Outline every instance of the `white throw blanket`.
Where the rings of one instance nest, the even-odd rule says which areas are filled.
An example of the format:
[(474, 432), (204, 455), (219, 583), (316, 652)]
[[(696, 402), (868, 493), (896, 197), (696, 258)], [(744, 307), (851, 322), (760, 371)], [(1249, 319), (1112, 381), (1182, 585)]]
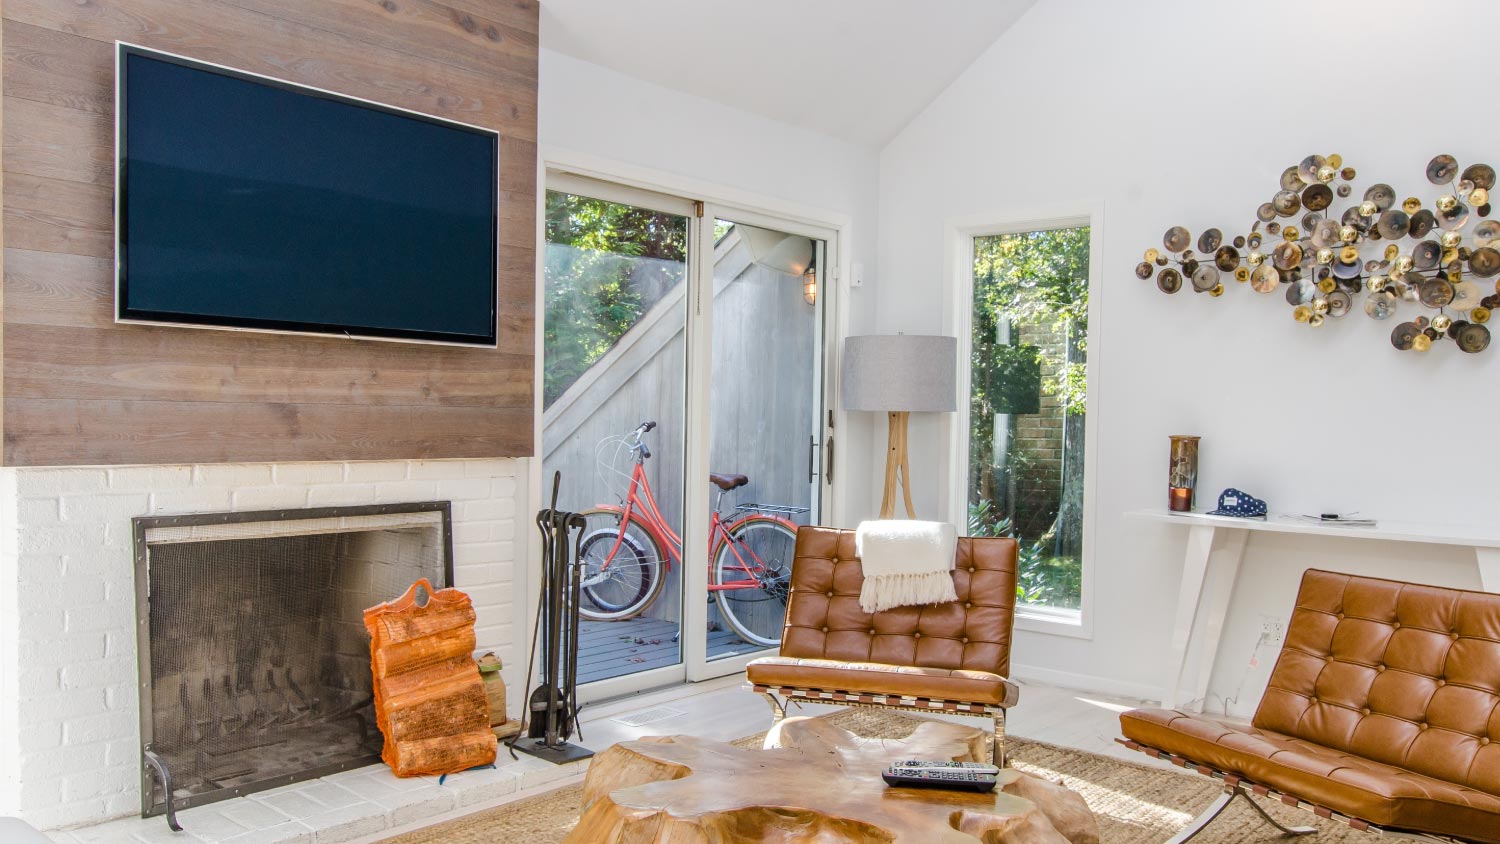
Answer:
[(865, 612), (873, 613), (900, 606), (938, 604), (957, 600), (951, 573), (955, 565), (957, 533), (953, 525), (947, 523), (910, 520), (882, 520), (861, 522), (856, 532), (856, 549), (865, 575), (859, 601)]

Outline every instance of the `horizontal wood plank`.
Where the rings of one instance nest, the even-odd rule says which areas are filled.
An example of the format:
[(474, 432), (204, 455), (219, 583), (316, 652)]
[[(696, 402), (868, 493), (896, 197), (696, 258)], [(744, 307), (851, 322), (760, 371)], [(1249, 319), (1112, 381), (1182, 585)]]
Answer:
[(109, 186), (49, 178), (22, 173), (4, 173), (4, 220), (7, 244), (15, 248), (105, 258), (113, 256), (112, 190)]
[(467, 458), (530, 454), (532, 415), (529, 408), (419, 407), (372, 407), (360, 405), (23, 399), (8, 397), (4, 403), (4, 462), (14, 466), (169, 464), (188, 462), (247, 462)]
[(435, 0), (404, 0), (381, 3), (370, 0), (225, 0), (233, 5), (330, 31), (427, 61), (440, 61), (462, 68), (478, 69), (498, 75), (496, 80), (506, 84), (535, 85), (538, 39), (536, 30), (525, 23), (519, 26), (479, 12), (462, 11)]
[(71, 34), (14, 21), (5, 23), (3, 42), (3, 91), (5, 96), (17, 97), (102, 115), (111, 115), (113, 110), (113, 46)]
[[(13, 324), (6, 326), (5, 381), (9, 398), (69, 398), (86, 395), (94, 399), (133, 400), (146, 396), (159, 401), (312, 403), (380, 406), (421, 405), (526, 408), (532, 400), (532, 357), (485, 350), (372, 341), (331, 339), (308, 342), (271, 333), (227, 337), (220, 332), (153, 326), (133, 326), (111, 331), (39, 325)], [(231, 358), (224, 354), (224, 344), (232, 339), (236, 354)]]
[(33, 176), (112, 187), (114, 170), (113, 121), (111, 116), (6, 95), (4, 99), (3, 127), (0, 131), (3, 142), (0, 152), (0, 164), (6, 172), (18, 172)]
[(90, 38), (108, 50), (119, 40), (387, 104), (484, 126), (527, 140), (535, 141), (536, 107), (535, 86), (502, 85), (494, 76), (433, 61), (423, 62), (367, 42), (214, 0), (92, 0), (84, 4), (49, 0), (5, 0), (4, 19)]

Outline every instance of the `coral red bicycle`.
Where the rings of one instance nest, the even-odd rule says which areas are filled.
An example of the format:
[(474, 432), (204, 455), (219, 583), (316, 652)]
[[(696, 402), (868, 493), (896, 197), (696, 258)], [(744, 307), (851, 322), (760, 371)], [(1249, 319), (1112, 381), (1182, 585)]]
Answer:
[[(628, 489), (619, 505), (600, 505), (582, 513), (587, 522), (578, 547), (582, 591), (587, 600), (580, 603), (580, 616), (592, 620), (620, 620), (640, 614), (659, 597), (673, 561), (682, 561), (683, 541), (660, 513), (643, 467), (652, 454), (642, 437), (657, 425), (648, 420), (623, 437), (610, 437), (600, 444), (601, 468), (611, 468), (601, 455), (611, 447), (628, 450), (632, 460)], [(810, 508), (761, 504), (740, 504), (726, 517), (721, 509), (725, 494), (748, 484), (748, 477), (736, 474), (710, 474), (709, 480), (719, 491), (710, 520), (710, 573), (708, 590), (729, 627), (746, 642), (767, 647), (779, 645), (785, 612), (797, 527), (789, 517), (808, 512)]]

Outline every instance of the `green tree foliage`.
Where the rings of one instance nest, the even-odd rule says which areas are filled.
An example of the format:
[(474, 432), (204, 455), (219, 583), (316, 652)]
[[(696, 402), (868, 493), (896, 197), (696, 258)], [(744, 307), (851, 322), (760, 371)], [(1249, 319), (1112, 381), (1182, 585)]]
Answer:
[(546, 200), (546, 232), (543, 401), (547, 407), (609, 350), (650, 307), (686, 276), (687, 219), (682, 216), (549, 190)]

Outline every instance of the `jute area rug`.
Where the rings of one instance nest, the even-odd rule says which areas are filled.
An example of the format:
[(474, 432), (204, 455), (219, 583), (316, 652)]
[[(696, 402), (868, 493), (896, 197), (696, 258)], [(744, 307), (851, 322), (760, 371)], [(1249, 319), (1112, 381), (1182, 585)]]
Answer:
[[(1172, 836), (1216, 797), (1220, 788), (1203, 776), (1126, 762), (1101, 755), (1010, 737), (1006, 746), (1016, 768), (1058, 781), (1081, 794), (1100, 820), (1103, 844), (1159, 844)], [(381, 844), (559, 844), (574, 825), (580, 812), (581, 786), (574, 785), (386, 840)], [(1286, 840), (1238, 801), (1194, 840), (1194, 844), (1256, 844)], [(824, 716), (835, 725), (865, 737), (900, 738), (909, 734), (920, 720), (898, 713), (876, 710), (852, 709)], [(1367, 844), (1348, 828), (1287, 807), (1262, 801), (1269, 811), (1284, 822), (1319, 826), (1318, 844)], [(764, 736), (760, 734), (733, 742), (741, 747), (759, 747)]]

